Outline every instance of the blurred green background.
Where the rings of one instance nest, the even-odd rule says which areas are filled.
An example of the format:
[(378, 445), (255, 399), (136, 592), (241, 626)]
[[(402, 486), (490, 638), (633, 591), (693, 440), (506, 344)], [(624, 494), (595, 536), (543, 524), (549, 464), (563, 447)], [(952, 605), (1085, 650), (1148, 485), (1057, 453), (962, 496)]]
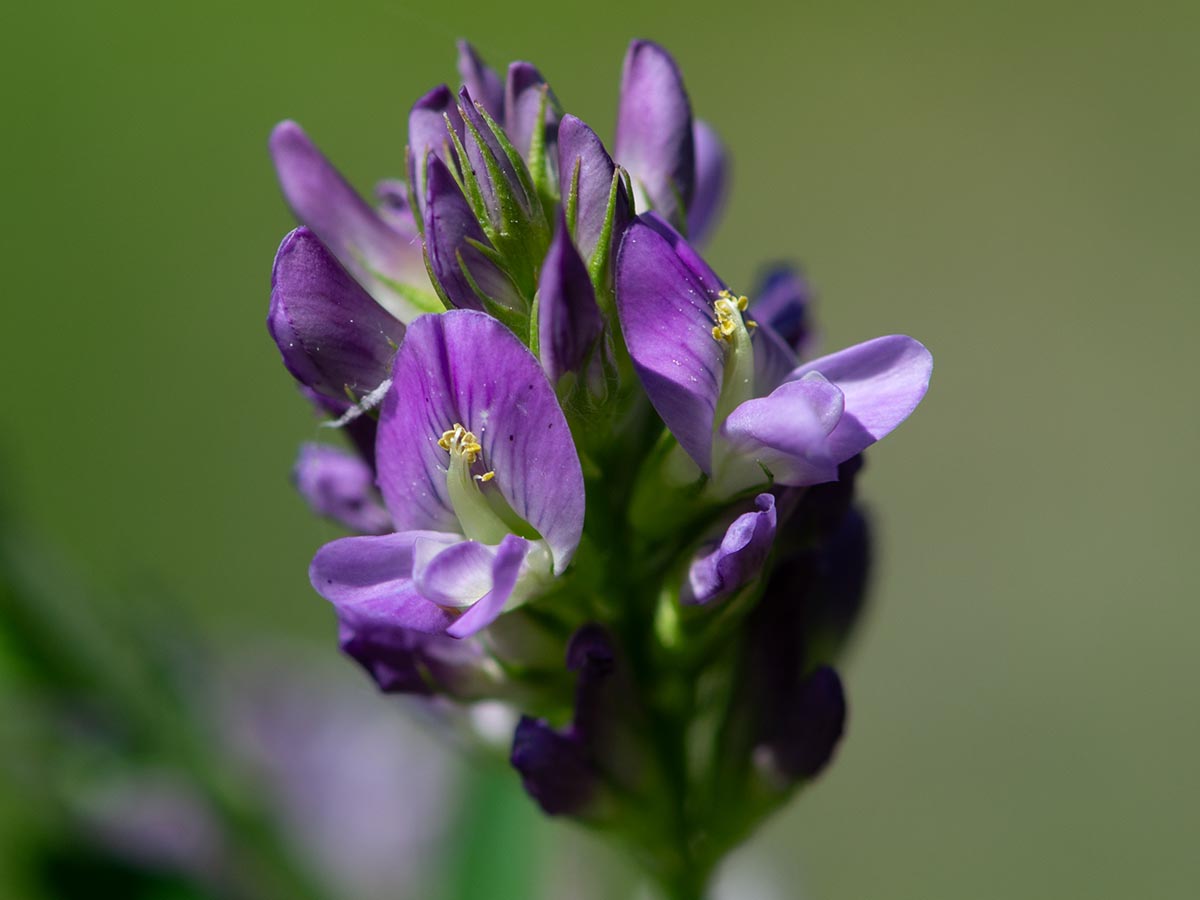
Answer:
[[(5, 300), (0, 456), (22, 518), (99, 584), (165, 583), (191, 618), (220, 639), (287, 633), (333, 642), (332, 614), (305, 581), (310, 553), (333, 533), (308, 515), (286, 480), (297, 443), (318, 433), (264, 329), (271, 256), (290, 225), (265, 149), (274, 122), (295, 117), (361, 190), (401, 170), (407, 106), (430, 86), (454, 78), (454, 38), (469, 37), (494, 66), (520, 57), (536, 61), (565, 105), (610, 138), (621, 58), (630, 36), (657, 38), (678, 56), (697, 112), (725, 135), (734, 153), (735, 189), (709, 256), (731, 282), (745, 286), (764, 260), (798, 258), (816, 283), (827, 348), (899, 330), (921, 338), (936, 356), (934, 383), (922, 410), (872, 455), (862, 487), (880, 522), (883, 545), (872, 613), (847, 669), (852, 721), (836, 766), (750, 847), (749, 867), (787, 884), (778, 897), (905, 898), (1193, 898), (1200, 879), (1198, 668), (1200, 576), (1191, 548), (1198, 533), (1197, 418), (1200, 238), (1200, 8), (1193, 3), (955, 2), (786, 4), (777, 2), (556, 4), (231, 2), (66, 4), (11, 7), (0, 30)], [(514, 791), (493, 788), (488, 802), (554, 866), (576, 854)]]

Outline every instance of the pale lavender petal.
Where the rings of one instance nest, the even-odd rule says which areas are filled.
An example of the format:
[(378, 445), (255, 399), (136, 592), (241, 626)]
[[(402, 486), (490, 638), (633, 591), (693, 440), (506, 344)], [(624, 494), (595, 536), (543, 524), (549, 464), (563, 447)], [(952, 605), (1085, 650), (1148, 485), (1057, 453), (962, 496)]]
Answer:
[(555, 143), (560, 117), (558, 101), (537, 68), (528, 62), (514, 62), (509, 66), (505, 88), (505, 104), (504, 127), (511, 142), (524, 159), (528, 160), (534, 132), (539, 127), (538, 114), (544, 91), (546, 95), (544, 116), (540, 125), (544, 130), (543, 136), (547, 157), (553, 164), (557, 157)]
[(375, 195), (378, 205), (377, 210), (380, 217), (399, 233), (407, 235), (414, 240), (419, 240), (419, 231), (414, 217), (415, 213), (409, 198), (406, 182), (396, 179), (386, 179), (376, 184)]
[(355, 531), (366, 534), (380, 534), (390, 530), (391, 524), (390, 517), (382, 506), (374, 485), (374, 472), (361, 456), (329, 445), (308, 443), (303, 445), (292, 472), (294, 483), (301, 494), (318, 514), (335, 520)]
[(751, 300), (748, 312), (759, 324), (771, 327), (798, 353), (802, 355), (808, 350), (812, 335), (811, 315), (812, 291), (807, 280), (799, 270), (787, 265), (779, 265), (769, 270), (760, 282)]
[(521, 303), (519, 295), (507, 275), (503, 272), (471, 242), (490, 246), (480, 225), (448, 167), (440, 159), (430, 156), (428, 168), (428, 187), (424, 212), (426, 244), (431, 270), (452, 304), (459, 308), (483, 310), (483, 302), (470, 281), (488, 296), (505, 306), (515, 307)]
[(414, 553), (414, 580), (418, 589), (427, 598), (444, 607), (467, 608), (479, 600), (492, 589), (492, 568), (498, 548), (474, 541), (464, 541), (445, 547), (433, 545), (433, 552), (424, 560), (421, 546)]
[(778, 484), (797, 486), (815, 484), (836, 479), (838, 462), (828, 445), (830, 436), (842, 415), (842, 396), (837, 387), (819, 376), (810, 376), (799, 380), (786, 382), (765, 398), (752, 399), (738, 406), (727, 418), (721, 429), (721, 435), (742, 454), (765, 466)]
[(289, 371), (302, 384), (339, 403), (347, 403), (347, 387), (357, 398), (372, 391), (389, 376), (391, 360), (405, 333), (405, 327), (367, 294), (310, 230), (300, 227), (285, 237), (277, 253), (272, 274), (272, 289), (267, 325)]
[(752, 318), (757, 326), (751, 333), (751, 341), (754, 353), (755, 377), (755, 393), (761, 397), (770, 393), (784, 381), (796, 367), (798, 361), (795, 353), (782, 337), (769, 325)]
[(387, 535), (344, 538), (327, 544), (318, 551), (310, 567), (309, 576), (315, 590), (334, 605), (341, 620), (353, 628), (376, 624), (407, 628), (428, 633), (441, 633), (453, 620), (454, 616), (421, 595), (412, 581), (414, 544), (427, 541), (447, 545), (461, 541), (461, 535), (424, 531), (408, 531)]
[(722, 344), (712, 337), (714, 322), (713, 306), (718, 288), (704, 285), (648, 217), (639, 217), (625, 234), (617, 260), (616, 301), (624, 339), (649, 399), (681, 446), (705, 472), (711, 471), (712, 435), (716, 405), (722, 384), (724, 365)]
[(504, 87), (498, 74), (484, 62), (470, 43), (464, 40), (457, 41), (458, 57), (457, 67), (464, 86), (473, 98), (482, 104), (484, 108), (493, 119), (504, 124)]
[(440, 85), (418, 100), (410, 112), (408, 124), (408, 148), (409, 184), (413, 190), (412, 198), (419, 210), (423, 209), (426, 193), (426, 169), (427, 159), (431, 154), (449, 165), (456, 165), (456, 156), (447, 123), (461, 138), (463, 131), (463, 125), (454, 94), (446, 85)]
[(828, 439), (829, 453), (835, 462), (840, 462), (858, 453), (889, 433), (913, 412), (927, 391), (933, 365), (931, 353), (915, 339), (901, 335), (892, 335), (874, 339), (807, 363), (796, 369), (789, 378), (802, 379), (810, 373), (818, 372), (840, 389), (845, 399), (845, 412)]
[(516, 584), (522, 564), (533, 546), (528, 541), (511, 534), (506, 536), (495, 550), (492, 565), (490, 591), (454, 622), (445, 632), (452, 637), (459, 638), (469, 637), (491, 624), (500, 615)]
[(624, 61), (614, 151), (615, 160), (630, 172), (639, 198), (639, 212), (645, 212), (643, 205), (647, 199), (655, 210), (673, 222), (680, 223), (692, 198), (695, 173), (695, 156), (691, 109), (681, 76), (673, 59), (661, 46), (648, 41), (636, 40), (631, 43)]
[(718, 546), (705, 555), (697, 557), (690, 566), (688, 580), (681, 595), (681, 602), (692, 604), (703, 604), (727, 597), (759, 575), (770, 552), (776, 531), (777, 519), (774, 496), (762, 492), (755, 500), (756, 510), (739, 516), (729, 527)]
[(714, 130), (707, 123), (697, 120), (693, 127), (696, 172), (694, 194), (687, 210), (688, 236), (693, 243), (700, 244), (709, 236), (724, 205), (728, 184), (728, 157), (724, 146)]
[[(560, 194), (565, 207), (574, 187), (577, 196), (575, 212), (575, 239), (584, 258), (590, 261), (603, 234), (614, 174), (617, 169), (599, 137), (582, 120), (567, 114), (560, 124), (558, 132), (558, 164)], [(622, 180), (618, 185), (612, 230), (612, 246), (614, 250), (619, 246), (620, 236), (632, 218), (632, 205)]]
[(437, 443), (444, 432), (459, 423), (476, 435), (483, 449), (478, 471), (495, 471), (494, 485), (515, 512), (544, 538), (553, 553), (555, 572), (564, 570), (583, 532), (584, 488), (579, 460), (565, 418), (538, 361), (511, 331), (488, 315), (464, 309), (418, 318), (409, 329), (393, 368), (393, 387), (382, 406), (377, 447), (378, 483), (398, 528), (456, 529), (444, 479), (448, 455)]
[(587, 267), (571, 240), (564, 213), (560, 208), (558, 225), (543, 264), (538, 287), (538, 306), (539, 352), (544, 370), (553, 384), (567, 372), (580, 372), (587, 355), (603, 331), (603, 322)]
[(412, 312), (406, 300), (380, 279), (421, 287), (427, 283), (421, 247), (418, 241), (391, 228), (353, 189), (321, 153), (296, 123), (286, 120), (275, 127), (270, 140), (270, 148), (284, 195), (298, 220), (308, 226), (372, 295), (390, 309), (399, 313)]

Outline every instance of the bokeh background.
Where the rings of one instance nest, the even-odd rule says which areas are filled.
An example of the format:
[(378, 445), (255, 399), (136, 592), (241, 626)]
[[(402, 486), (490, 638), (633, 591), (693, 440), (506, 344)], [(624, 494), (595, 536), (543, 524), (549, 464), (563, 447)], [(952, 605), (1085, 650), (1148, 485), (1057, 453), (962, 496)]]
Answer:
[[(3, 296), (0, 437), (4, 489), (25, 530), (55, 545), (88, 582), (113, 590), (138, 582), (164, 585), (181, 618), (218, 643), (300, 638), (333, 644), (333, 617), (305, 581), (308, 558), (333, 532), (310, 517), (286, 480), (296, 445), (319, 431), (264, 330), (272, 252), (291, 224), (266, 155), (267, 132), (279, 118), (296, 118), (360, 189), (401, 172), (407, 108), (421, 92), (454, 76), (454, 38), (467, 36), (495, 66), (520, 57), (536, 61), (565, 105), (610, 137), (621, 58), (630, 36), (654, 37), (678, 56), (696, 111), (724, 134), (734, 153), (735, 187), (709, 257), (733, 284), (746, 285), (765, 260), (801, 260), (817, 287), (828, 348), (895, 331), (920, 337), (937, 360), (932, 390), (918, 413), (871, 456), (862, 487), (881, 525), (882, 555), (871, 613), (847, 669), (852, 721), (835, 766), (755, 840), (738, 866), (749, 881), (775, 881), (779, 898), (1186, 898), (1200, 882), (1200, 730), (1197, 421), (1200, 238), (1200, 7), (1186, 2), (832, 3), (518, 3), (82, 2), (11, 7), (0, 29)], [(546, 825), (504, 774), (478, 782), (461, 811), (474, 856), (446, 870), (462, 897), (564, 896), (582, 842)], [(24, 810), (7, 805), (0, 837), (20, 835)]]

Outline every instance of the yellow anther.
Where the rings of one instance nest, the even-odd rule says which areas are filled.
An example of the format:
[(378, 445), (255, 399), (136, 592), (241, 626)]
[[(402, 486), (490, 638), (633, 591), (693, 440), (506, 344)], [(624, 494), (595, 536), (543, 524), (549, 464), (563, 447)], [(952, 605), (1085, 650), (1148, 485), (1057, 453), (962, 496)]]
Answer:
[(486, 483), (492, 480), (495, 476), (495, 471), (489, 471), (481, 475), (477, 475), (473, 477), (477, 480), (482, 483)]
[(455, 423), (452, 429), (444, 432), (438, 442), (439, 447), (446, 450), (453, 456), (457, 454), (464, 456), (467, 464), (471, 465), (475, 463), (483, 449), (475, 435), (459, 423)]
[(747, 309), (749, 301), (746, 296), (735, 295), (727, 290), (721, 290), (714, 304), (717, 322), (712, 331), (713, 338), (717, 340), (733, 341), (740, 322), (748, 331), (758, 326), (752, 321), (747, 319), (743, 321), (741, 313)]

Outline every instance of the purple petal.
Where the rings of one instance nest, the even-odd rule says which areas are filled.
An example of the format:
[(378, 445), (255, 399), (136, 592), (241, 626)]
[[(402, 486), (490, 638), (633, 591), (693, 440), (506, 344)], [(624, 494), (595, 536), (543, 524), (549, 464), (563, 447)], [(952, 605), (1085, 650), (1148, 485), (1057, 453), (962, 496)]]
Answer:
[(267, 325), (288, 369), (299, 382), (336, 402), (347, 403), (346, 387), (358, 397), (371, 391), (388, 377), (392, 358), (405, 333), (405, 327), (370, 297), (308, 228), (298, 228), (285, 237), (277, 253), (272, 274), (272, 289)]
[(694, 193), (687, 211), (688, 231), (689, 239), (696, 244), (703, 243), (710, 233), (724, 204), (728, 183), (728, 160), (725, 148), (713, 129), (706, 123), (696, 120), (693, 127), (696, 172)]
[[(565, 206), (574, 186), (576, 192), (575, 237), (584, 259), (591, 259), (603, 234), (615, 169), (614, 163), (598, 137), (582, 120), (567, 114), (558, 127), (558, 165), (560, 193)], [(613, 248), (619, 246), (620, 236), (632, 218), (632, 206), (622, 181), (619, 185), (612, 229)]]
[(751, 334), (751, 341), (754, 352), (755, 384), (755, 393), (760, 396), (767, 395), (780, 385), (793, 371), (797, 363), (796, 354), (780, 335), (770, 326), (750, 317), (758, 325)]
[(558, 101), (537, 68), (528, 62), (515, 62), (509, 65), (505, 90), (505, 101), (504, 128), (510, 140), (522, 157), (528, 160), (534, 132), (539, 126), (538, 113), (542, 103), (543, 91), (547, 94), (544, 116), (540, 125), (544, 130), (544, 143), (548, 160), (556, 160), (555, 138), (561, 116), (558, 111)]
[(706, 286), (650, 218), (640, 216), (625, 234), (617, 260), (616, 301), (624, 339), (649, 399), (681, 446), (705, 472), (711, 471), (712, 435), (716, 405), (722, 384), (724, 365), (722, 345), (711, 336), (714, 323), (713, 303), (720, 283), (713, 274), (711, 283)]
[(310, 580), (315, 590), (336, 606), (340, 620), (353, 628), (383, 626), (407, 628), (428, 633), (444, 632), (454, 616), (421, 595), (412, 581), (414, 545), (423, 541), (444, 546), (463, 540), (459, 535), (430, 531), (407, 531), (388, 535), (344, 538), (327, 544), (318, 551), (309, 569)]
[(473, 98), (480, 102), (491, 117), (499, 122), (504, 122), (504, 87), (498, 74), (484, 62), (470, 43), (460, 39), (457, 43), (458, 53), (458, 70), (464, 86)]
[(378, 215), (399, 233), (407, 235), (414, 240), (419, 240), (419, 232), (414, 217), (415, 213), (410, 202), (406, 183), (397, 179), (386, 179), (376, 184), (375, 193), (378, 204)]
[(521, 304), (518, 293), (506, 274), (470, 241), (490, 247), (485, 234), (448, 167), (440, 159), (430, 156), (428, 168), (428, 185), (424, 215), (427, 252), (431, 269), (452, 304), (459, 308), (483, 310), (483, 302), (471, 283), (472, 278), (481, 292), (505, 306), (515, 307)]
[(597, 776), (582, 742), (574, 737), (560, 733), (543, 721), (523, 715), (516, 729), (510, 760), (514, 768), (520, 773), (525, 790), (548, 815), (578, 815), (585, 812), (592, 802), (597, 789)]
[(727, 597), (760, 574), (772, 547), (777, 523), (774, 497), (768, 493), (761, 493), (755, 499), (756, 511), (740, 515), (729, 527), (719, 545), (709, 553), (696, 559), (690, 567), (688, 581), (681, 599), (684, 603), (701, 604)]
[(836, 463), (852, 457), (889, 433), (912, 413), (926, 393), (932, 371), (932, 355), (922, 344), (907, 336), (892, 335), (874, 339), (802, 365), (791, 374), (790, 379), (802, 379), (810, 373), (818, 372), (836, 386), (844, 396), (845, 412), (828, 439), (829, 454)]
[(458, 423), (476, 435), (482, 447), (481, 470), (495, 471), (494, 485), (519, 517), (534, 527), (553, 552), (555, 572), (562, 573), (583, 532), (584, 490), (581, 468), (565, 418), (537, 360), (512, 332), (490, 316), (472, 311), (458, 310), (419, 318), (410, 327), (393, 368), (393, 386), (382, 406), (377, 447), (378, 483), (398, 528), (458, 529), (445, 486), (447, 454), (437, 443), (443, 433)]
[(390, 309), (402, 314), (411, 313), (410, 305), (392, 288), (381, 281), (380, 277), (406, 285), (421, 286), (428, 283), (420, 245), (413, 237), (394, 230), (354, 191), (296, 123), (286, 120), (275, 127), (270, 139), (270, 149), (285, 198), (299, 221), (310, 228), (354, 276), (378, 300)]
[(692, 197), (695, 174), (695, 148), (690, 104), (678, 69), (672, 57), (660, 46), (648, 41), (635, 40), (631, 44), (624, 61), (614, 151), (615, 160), (631, 173), (638, 196), (638, 210), (644, 212), (647, 199), (654, 210), (673, 222), (681, 221)]
[[(490, 590), (484, 595), (447, 629), (447, 634), (456, 638), (466, 638), (488, 626), (501, 614), (516, 584), (522, 564), (532, 548), (528, 541), (511, 534), (504, 538), (498, 547), (491, 549)], [(465, 563), (464, 568), (472, 564)], [(448, 571), (443, 575), (452, 575)]]
[(812, 336), (811, 315), (812, 292), (809, 283), (800, 271), (784, 264), (767, 271), (750, 302), (748, 312), (759, 324), (769, 326), (787, 342), (796, 353), (805, 354)]
[(843, 412), (842, 394), (835, 385), (815, 374), (799, 380), (786, 382), (765, 398), (752, 399), (741, 404), (729, 415), (721, 429), (721, 434), (735, 449), (769, 469), (777, 484), (798, 486), (815, 484), (836, 479), (839, 459), (829, 449), (829, 436), (838, 424)]
[(681, 261), (713, 297), (727, 286), (709, 266), (703, 258), (687, 240), (678, 232), (674, 226), (657, 213), (651, 212), (638, 217), (638, 221), (648, 225), (668, 242)]
[(423, 205), (426, 194), (426, 163), (430, 154), (448, 164), (454, 164), (456, 158), (446, 119), (461, 138), (463, 125), (454, 95), (446, 85), (440, 85), (418, 100), (410, 112), (408, 124), (408, 148), (409, 184), (413, 189), (413, 198), (419, 208)]
[(363, 667), (384, 693), (405, 693), (427, 695), (433, 692), (421, 672), (419, 651), (422, 641), (433, 636), (403, 628), (391, 627), (367, 627), (358, 629), (343, 624), (339, 630), (339, 643), (343, 651), (354, 659)]
[(571, 240), (564, 212), (560, 207), (558, 226), (542, 266), (538, 289), (538, 307), (539, 351), (544, 369), (552, 384), (568, 372), (579, 372), (587, 355), (603, 331), (603, 322), (587, 267)]
[(390, 518), (380, 502), (374, 484), (374, 473), (369, 465), (358, 455), (327, 445), (309, 443), (303, 445), (293, 469), (293, 479), (300, 492), (317, 514), (336, 520), (352, 530), (366, 534), (379, 534), (389, 531), (391, 526)]

